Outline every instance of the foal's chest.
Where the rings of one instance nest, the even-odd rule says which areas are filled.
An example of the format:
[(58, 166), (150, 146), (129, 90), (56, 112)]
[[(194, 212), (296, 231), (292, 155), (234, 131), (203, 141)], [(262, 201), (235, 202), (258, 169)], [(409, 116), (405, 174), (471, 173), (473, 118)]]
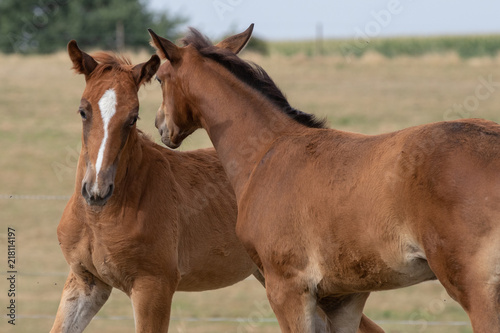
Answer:
[(127, 254), (127, 250), (119, 251), (113, 251), (101, 242), (95, 239), (89, 239), (81, 241), (73, 252), (71, 268), (76, 273), (89, 272), (108, 285), (126, 292), (131, 289), (133, 280), (133, 273), (128, 266), (128, 262), (125, 258)]

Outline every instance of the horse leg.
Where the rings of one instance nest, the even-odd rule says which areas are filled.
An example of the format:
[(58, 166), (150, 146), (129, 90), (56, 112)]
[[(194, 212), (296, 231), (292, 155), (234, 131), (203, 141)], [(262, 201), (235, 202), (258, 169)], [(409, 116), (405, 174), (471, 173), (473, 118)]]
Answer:
[(177, 286), (178, 280), (170, 281), (165, 277), (160, 277), (145, 276), (136, 278), (130, 295), (132, 302), (134, 313), (136, 333), (163, 333), (168, 332), (172, 298)]
[(253, 274), (254, 277), (261, 283), (264, 288), (265, 288), (265, 279), (263, 275), (260, 271), (259, 269), (256, 269)]
[(498, 254), (498, 245), (493, 242), (485, 241), (483, 247), (479, 246), (474, 255), (467, 255), (458, 250), (453, 251), (449, 249), (453, 246), (447, 246), (447, 250), (440, 253), (432, 253), (428, 258), (429, 265), (450, 296), (460, 304), (467, 313), (471, 321), (472, 326), (474, 333), (485, 333), (500, 332), (500, 258)]
[(319, 318), (316, 312), (316, 300), (315, 291), (310, 288), (298, 278), (286, 278), (276, 275), (268, 274), (265, 270), (266, 288), (266, 293), (271, 306), (276, 316), (282, 332), (284, 333), (293, 332), (299, 333), (310, 332), (318, 332), (316, 329), (316, 322)]
[(353, 332), (373, 333), (384, 332), (381, 328), (373, 322), (362, 313), (366, 300), (370, 293), (358, 293), (343, 296), (333, 297), (326, 297), (322, 298), (317, 302), (328, 318), (329, 332), (340, 332), (344, 333)]
[(75, 274), (71, 269), (66, 281), (54, 324), (50, 332), (53, 333), (60, 332), (75, 333), (82, 332), (96, 314), (106, 302), (111, 292), (112, 287), (106, 284), (87, 271), (80, 274)]
[[(323, 310), (319, 306), (317, 307), (315, 333), (336, 332), (332, 327), (331, 323), (329, 319)], [(384, 330), (369, 318), (363, 314), (358, 328), (357, 333), (384, 333)]]
[[(316, 306), (317, 310), (314, 317), (315, 327), (315, 333), (323, 333), (328, 332), (326, 324), (327, 318), (323, 311), (318, 307), (317, 308)], [(256, 270), (253, 274), (256, 279), (264, 286), (264, 289), (266, 287), (265, 280), (265, 279), (260, 270)], [(367, 332), (369, 331), (365, 331), (363, 332), (359, 332), (362, 333)]]
[[(324, 311), (318, 305), (313, 317), (314, 327), (315, 333), (322, 333), (329, 332), (328, 318)], [(385, 333), (380, 327), (367, 317), (363, 314), (362, 314), (359, 326), (357, 333)], [(256, 270), (253, 274), (258, 281), (265, 287), (265, 279), (261, 273), (260, 270)]]
[[(370, 321), (364, 320), (361, 327), (361, 320), (363, 316), (362, 311), (369, 293), (354, 294), (335, 298), (324, 298), (320, 300), (319, 305), (316, 300), (315, 290), (311, 290), (305, 283), (301, 283), (299, 279), (290, 279), (270, 278), (266, 274), (266, 290), (268, 298), (279, 323), (282, 332), (320, 332), (324, 330), (334, 333), (351, 333), (362, 332), (384, 332), (377, 325)], [(326, 330), (324, 322), (319, 320), (321, 316), (316, 309), (318, 304), (321, 309), (327, 316)]]
[[(317, 309), (314, 319), (315, 325), (315, 333), (323, 333), (328, 332), (326, 324), (327, 318), (323, 311), (318, 307), (316, 307)], [(264, 286), (264, 289), (266, 287), (265, 283), (265, 279), (260, 270), (256, 270), (253, 274), (256, 279)], [(369, 332), (367, 331), (362, 331), (364, 332), (360, 332), (360, 333)]]
[(499, 291), (499, 285), (491, 286), (486, 282), (482, 285), (477, 285), (471, 290), (469, 306), (467, 310), (472, 326), (474, 333), (500, 332), (500, 322)]

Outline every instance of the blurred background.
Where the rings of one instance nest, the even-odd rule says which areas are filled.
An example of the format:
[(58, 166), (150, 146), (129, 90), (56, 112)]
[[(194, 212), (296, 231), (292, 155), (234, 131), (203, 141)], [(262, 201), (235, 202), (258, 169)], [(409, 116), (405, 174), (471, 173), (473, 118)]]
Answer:
[[(500, 19), (500, 3), (491, 0), (467, 1), (356, 0), (351, 2), (310, 0), (306, 1), (218, 0), (194, 1), (168, 0), (0, 0), (0, 243), (0, 308), (5, 309), (10, 299), (7, 295), (7, 227), (15, 228), (17, 269), (16, 292), (17, 317), (15, 326), (8, 324), (4, 312), (0, 321), (0, 332), (47, 332), (52, 325), (68, 269), (59, 247), (55, 232), (64, 207), (73, 190), (76, 166), (81, 144), (81, 124), (77, 109), (85, 85), (84, 78), (73, 73), (65, 49), (69, 40), (75, 39), (84, 51), (110, 50), (126, 54), (135, 63), (146, 61), (153, 52), (146, 29), (151, 28), (160, 35), (175, 40), (182, 36), (188, 26), (193, 26), (215, 41), (255, 24), (254, 37), (241, 56), (262, 66), (283, 90), (294, 107), (327, 118), (331, 127), (368, 134), (378, 134), (429, 122), (475, 117), (499, 121), (500, 89)], [(230, 287), (210, 292), (175, 294), (170, 332), (279, 332), (279, 327), (267, 302), (264, 289), (252, 278)], [(364, 312), (389, 332), (471, 332), (467, 316), (435, 281), (400, 290), (372, 293)], [(111, 298), (85, 332), (134, 332), (133, 314), (128, 297), (115, 290)], [(154, 115), (161, 101), (160, 85), (155, 81), (139, 90), (141, 105), (139, 127), (160, 144), (154, 124)], [(181, 148), (187, 150), (211, 146), (208, 136), (200, 129)]]

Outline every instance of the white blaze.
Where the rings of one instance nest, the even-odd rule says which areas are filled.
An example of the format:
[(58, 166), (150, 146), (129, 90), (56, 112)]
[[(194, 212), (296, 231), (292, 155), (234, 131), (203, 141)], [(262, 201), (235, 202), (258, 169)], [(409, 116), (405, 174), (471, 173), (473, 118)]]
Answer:
[(96, 162), (96, 179), (93, 187), (97, 187), (98, 179), (98, 175), (102, 166), (103, 159), (106, 146), (106, 142), (108, 137), (108, 129), (109, 123), (116, 111), (116, 94), (114, 89), (108, 89), (101, 98), (98, 103), (100, 110), (103, 123), (104, 133), (103, 139), (100, 146)]

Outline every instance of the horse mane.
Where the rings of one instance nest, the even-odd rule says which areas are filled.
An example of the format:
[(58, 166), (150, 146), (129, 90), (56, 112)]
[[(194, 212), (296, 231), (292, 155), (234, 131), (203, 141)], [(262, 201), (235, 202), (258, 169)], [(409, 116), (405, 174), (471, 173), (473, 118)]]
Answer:
[(126, 72), (130, 72), (133, 66), (129, 58), (123, 55), (119, 55), (111, 52), (100, 51), (92, 54), (91, 56), (97, 61), (99, 65), (97, 66), (91, 74), (92, 76), (96, 75), (97, 76), (101, 75), (104, 72), (108, 70), (116, 70)]
[(240, 58), (230, 51), (218, 48), (212, 44), (209, 39), (194, 28), (189, 28), (189, 32), (181, 41), (185, 46), (190, 45), (197, 49), (199, 53), (203, 56), (213, 60), (223, 66), (239, 79), (251, 87), (262, 93), (266, 97), (283, 112), (291, 118), (299, 123), (312, 128), (327, 128), (326, 123), (326, 119), (319, 119), (315, 116), (296, 109), (291, 106), (282, 92), (261, 66), (252, 62), (246, 61)]

